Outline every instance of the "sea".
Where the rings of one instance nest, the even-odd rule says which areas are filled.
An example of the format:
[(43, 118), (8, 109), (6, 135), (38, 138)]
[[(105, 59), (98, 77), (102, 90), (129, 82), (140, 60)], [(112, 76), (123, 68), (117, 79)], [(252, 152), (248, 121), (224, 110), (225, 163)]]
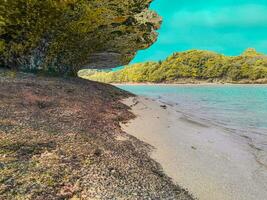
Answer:
[(258, 134), (263, 136), (267, 136), (267, 85), (116, 85), (120, 88), (135, 94), (155, 99), (172, 107), (176, 110), (193, 119), (202, 121), (222, 127), (233, 132), (249, 136), (254, 134)]

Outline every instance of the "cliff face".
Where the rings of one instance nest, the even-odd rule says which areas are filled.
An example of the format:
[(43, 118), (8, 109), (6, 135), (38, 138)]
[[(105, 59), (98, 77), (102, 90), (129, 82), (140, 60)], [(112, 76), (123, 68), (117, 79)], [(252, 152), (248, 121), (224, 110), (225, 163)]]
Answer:
[(0, 64), (5, 67), (28, 71), (46, 71), (63, 74), (75, 74), (82, 68), (108, 68), (128, 64), (135, 55), (138, 50), (147, 48), (156, 41), (157, 37), (156, 30), (160, 27), (161, 19), (155, 12), (149, 10), (149, 6), (152, 0), (94, 0), (88, 1), (82, 0), (44, 1), (9, 0), (1, 2), (0, 11)]
[(89, 67), (98, 68), (108, 68), (121, 65), (124, 65), (130, 62), (133, 58), (138, 50), (147, 48), (156, 41), (157, 37), (156, 30), (160, 27), (161, 18), (154, 12), (147, 9), (143, 9), (141, 13), (134, 13), (123, 18), (124, 19), (116, 19), (121, 21), (116, 23), (111, 23), (105, 28), (104, 32), (108, 32), (110, 39), (109, 37), (103, 45), (101, 50), (91, 55), (90, 60)]

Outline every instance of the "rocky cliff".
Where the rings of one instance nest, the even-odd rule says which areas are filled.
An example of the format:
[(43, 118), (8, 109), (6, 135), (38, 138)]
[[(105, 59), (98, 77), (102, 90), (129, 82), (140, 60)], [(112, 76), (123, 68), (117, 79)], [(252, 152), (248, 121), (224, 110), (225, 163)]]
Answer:
[(15, 0), (9, 0), (5, 1), (1, 1), (0, 10), (0, 66), (26, 71), (44, 71), (53, 73), (68, 74), (75, 74), (82, 68), (108, 68), (128, 64), (133, 58), (138, 50), (147, 48), (156, 41), (157, 37), (156, 30), (160, 27), (161, 19), (154, 11), (149, 10), (149, 6), (152, 0), (93, 0), (89, 1), (85, 0), (39, 1)]

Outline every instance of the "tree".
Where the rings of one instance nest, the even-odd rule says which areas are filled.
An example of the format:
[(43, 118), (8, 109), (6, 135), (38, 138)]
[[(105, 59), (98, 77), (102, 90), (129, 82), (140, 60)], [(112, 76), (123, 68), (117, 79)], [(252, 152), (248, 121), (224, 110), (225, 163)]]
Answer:
[(208, 80), (239, 81), (243, 79), (255, 80), (265, 78), (267, 78), (267, 56), (256, 52), (253, 50), (248, 50), (245, 52), (249, 52), (249, 56), (244, 56), (244, 55), (232, 57), (222, 55), (207, 51), (193, 50), (183, 52), (175, 53), (164, 61), (158, 62), (152, 62), (140, 63), (127, 66), (123, 69), (115, 72), (105, 73), (96, 73), (90, 76), (86, 76), (86, 78), (98, 81), (111, 82), (157, 82), (155, 83), (164, 82), (174, 82), (180, 79), (194, 79), (207, 81)]

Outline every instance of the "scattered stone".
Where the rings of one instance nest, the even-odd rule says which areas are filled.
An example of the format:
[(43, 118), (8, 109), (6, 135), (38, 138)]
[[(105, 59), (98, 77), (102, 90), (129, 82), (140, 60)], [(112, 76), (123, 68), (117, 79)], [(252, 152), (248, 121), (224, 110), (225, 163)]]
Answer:
[(167, 106), (165, 105), (160, 105), (161, 108), (166, 109), (167, 109)]
[(194, 146), (192, 146), (190, 147), (194, 150), (196, 150), (198, 149)]
[(100, 149), (96, 149), (94, 153), (94, 155), (98, 157), (101, 156), (102, 152), (102, 150)]
[(61, 198), (66, 198), (64, 199), (68, 198), (66, 199), (72, 198), (76, 190), (76, 188), (71, 185), (65, 185), (60, 191), (59, 195), (57, 195)]

